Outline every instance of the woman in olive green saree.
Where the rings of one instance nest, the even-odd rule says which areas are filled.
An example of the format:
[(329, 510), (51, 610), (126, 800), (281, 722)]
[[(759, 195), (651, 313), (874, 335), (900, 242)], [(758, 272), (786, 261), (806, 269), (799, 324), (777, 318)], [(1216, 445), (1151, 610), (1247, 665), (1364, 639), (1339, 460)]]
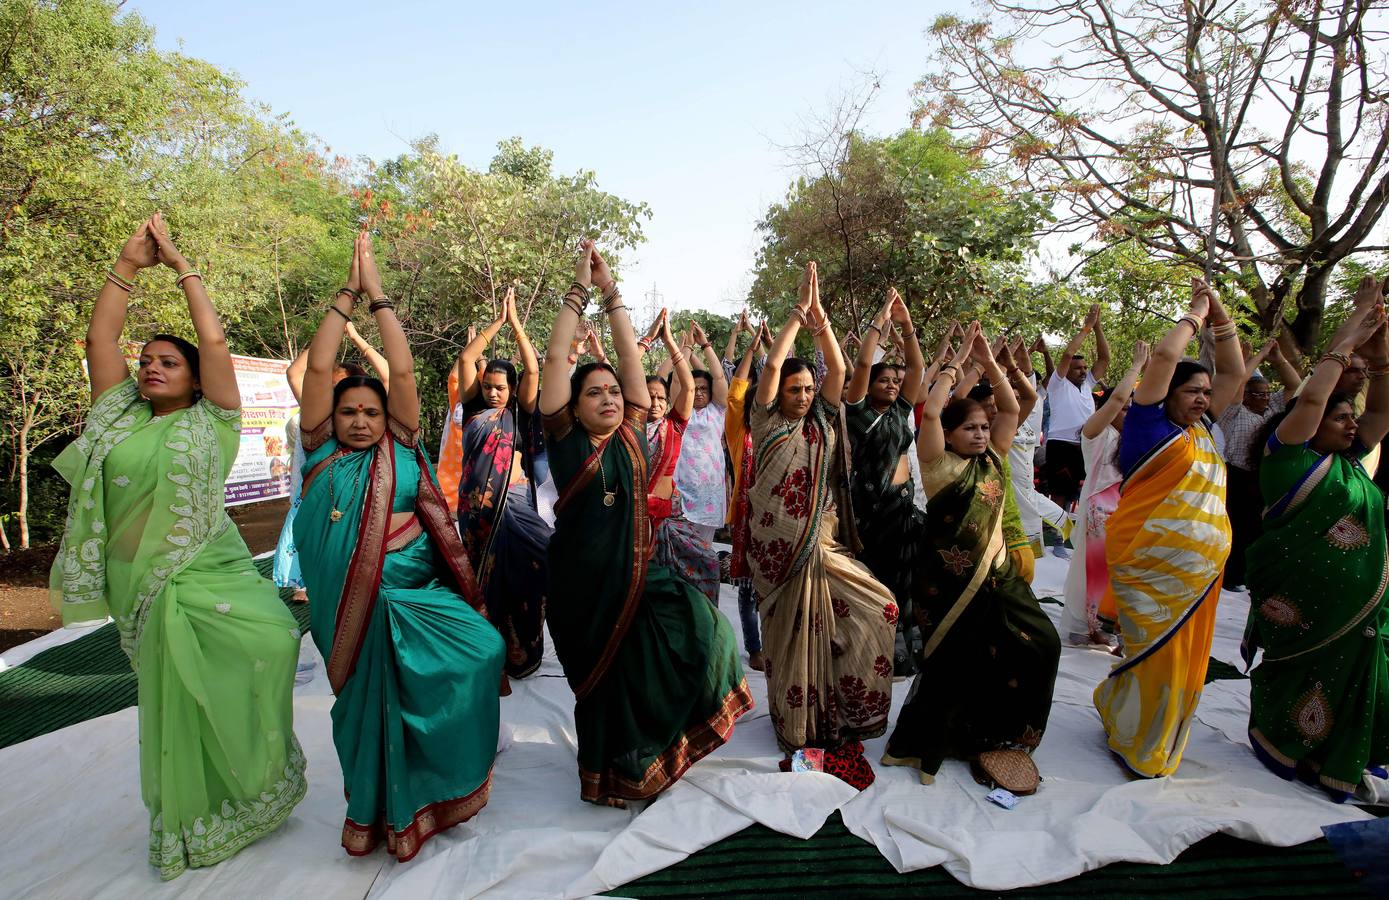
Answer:
[[(1248, 663), (1262, 647), (1263, 659), (1251, 674), (1250, 742), (1260, 760), (1278, 775), (1321, 785), (1333, 798), (1383, 802), (1384, 765), (1389, 762), (1389, 612), (1386, 607), (1389, 562), (1386, 558), (1385, 498), (1359, 461), (1389, 432), (1389, 342), (1380, 316), (1371, 308), (1357, 310), (1367, 321), (1318, 363), (1302, 392), (1284, 415), (1270, 422), (1258, 472), (1265, 504), (1262, 535), (1247, 550), (1251, 605), (1243, 652)], [(1351, 350), (1366, 358), (1372, 371), (1365, 413), (1357, 423), (1351, 396), (1332, 394)], [(1357, 349), (1355, 340), (1378, 323), (1372, 339)]]
[[(929, 782), (947, 757), (974, 761), (986, 754), (1008, 755), (1018, 767), (1032, 769), (1028, 755), (1039, 745), (1048, 720), (1060, 654), (1060, 639), (1007, 550), (1003, 529), (1004, 502), (1009, 479), (1003, 466), (1018, 424), (1019, 402), (976, 323), (971, 325), (953, 362), (943, 367), (927, 398), (917, 445), (923, 483), (929, 499), (916, 585), (916, 612), (925, 640), (918, 674), (886, 748), (883, 763), (917, 767), (923, 781)], [(981, 366), (993, 387), (997, 410), (992, 422), (977, 400), (949, 397), (963, 365), (972, 358)]]
[[(223, 486), (240, 444), (240, 397), (222, 329), (198, 275), (174, 247), (158, 214), (130, 238), (98, 298), (88, 332), (87, 355), (94, 402), (81, 435), (53, 463), (72, 486), (64, 537), (51, 574), (51, 593), (67, 624), (113, 617), (138, 681), (141, 789), (150, 816), (149, 859), (163, 879), (172, 879), (187, 868), (214, 865), (282, 824), (305, 793), (304, 758), (292, 732), (292, 687), (301, 633), (273, 586), (255, 571), (248, 549), (223, 509)], [(132, 380), (118, 343), (136, 271), (159, 262), (178, 271), (202, 350), (174, 336), (158, 335), (142, 348), (137, 379)]]
[[(486, 617), (474, 576), (433, 473), (418, 443), (418, 400), (411, 353), (391, 302), (384, 298), (368, 238), (359, 235), (347, 287), (338, 293), (310, 346), (302, 400), (306, 459), (302, 498), (293, 528), (304, 578), (314, 601), (310, 609), (312, 636), (326, 660), (329, 682), (336, 696), (332, 712), (334, 740), (342, 766), (348, 805), (341, 842), (350, 855), (364, 855), (382, 843), (401, 862), (411, 859), (430, 836), (474, 816), (487, 802), (498, 735), (504, 641)], [(369, 295), (391, 374), (389, 397), (380, 381), (360, 375), (332, 383), (335, 354), (355, 299), (363, 292)]]
[[(737, 718), (752, 707), (730, 625), (699, 591), (668, 568), (652, 563), (652, 535), (647, 512), (648, 450), (644, 427), (649, 400), (634, 333), (610, 271), (590, 242), (584, 242), (574, 281), (557, 316), (545, 360), (541, 396), (551, 470), (558, 490), (555, 529), (549, 545), (548, 623), (554, 645), (574, 694), (580, 793), (584, 801), (615, 806), (653, 797), (678, 779), (690, 766), (726, 741)], [(588, 363), (567, 378), (569, 345), (592, 285), (601, 290), (621, 368), (617, 373), (604, 363)]]

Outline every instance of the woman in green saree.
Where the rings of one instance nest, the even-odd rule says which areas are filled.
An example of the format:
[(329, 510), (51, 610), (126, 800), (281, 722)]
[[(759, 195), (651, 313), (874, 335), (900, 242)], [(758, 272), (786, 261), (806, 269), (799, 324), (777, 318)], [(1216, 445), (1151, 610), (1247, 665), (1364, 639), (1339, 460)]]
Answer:
[[(1250, 741), (1260, 761), (1282, 777), (1321, 785), (1337, 802), (1352, 798), (1384, 803), (1385, 764), (1389, 762), (1389, 616), (1384, 595), (1389, 573), (1386, 560), (1385, 499), (1360, 462), (1389, 433), (1389, 350), (1379, 285), (1369, 277), (1361, 284), (1360, 304), (1305, 383), (1305, 387), (1286, 413), (1270, 422), (1258, 473), (1265, 506), (1262, 534), (1246, 552), (1251, 605), (1243, 652), (1248, 663), (1262, 647), (1262, 661), (1251, 673)], [(1368, 360), (1370, 378), (1366, 409), (1357, 424), (1352, 395), (1332, 393), (1353, 351)]]
[[(701, 593), (666, 567), (652, 563), (652, 537), (648, 511), (648, 450), (644, 425), (650, 401), (633, 328), (606, 262), (586, 240), (577, 261), (574, 281), (555, 320), (546, 356), (540, 398), (551, 468), (558, 492), (555, 529), (549, 545), (548, 624), (555, 648), (574, 693), (580, 794), (584, 801), (621, 807), (628, 801), (651, 798), (674, 782), (694, 763), (726, 741), (738, 716), (753, 707), (729, 624)], [(569, 376), (569, 346), (593, 285), (600, 289), (619, 361), (617, 373), (605, 363), (588, 363)]]
[[(138, 681), (141, 793), (150, 815), (149, 860), (165, 880), (189, 868), (213, 865), (281, 825), (305, 793), (304, 758), (292, 732), (292, 691), (300, 634), (292, 615), (252, 564), (250, 553), (223, 508), (223, 486), (240, 444), (240, 396), (224, 334), (199, 275), (175, 248), (158, 213), (129, 239), (97, 299), (87, 336), (87, 358), (94, 402), (80, 436), (53, 463), (72, 486), (65, 531), (50, 579), (51, 594), (66, 624), (113, 617)], [(200, 346), (159, 334), (141, 350), (137, 379), (132, 380), (119, 344), (129, 296), (138, 271), (161, 262), (178, 272)]]
[[(487, 802), (498, 736), (504, 641), (487, 619), (473, 571), (418, 438), (419, 406), (411, 352), (391, 301), (385, 298), (367, 235), (358, 236), (347, 286), (339, 291), (311, 343), (302, 396), (303, 443), (306, 455), (301, 505), (293, 526), (304, 578), (313, 598), (310, 624), (336, 698), (332, 711), (334, 741), (342, 766), (348, 803), (341, 842), (350, 855), (365, 855), (381, 843), (401, 862), (411, 859), (430, 836), (474, 816)], [(377, 379), (358, 376), (332, 383), (335, 355), (356, 298), (368, 295), (390, 371), (390, 395)]]
[[(1048, 720), (1060, 654), (1060, 639), (1004, 545), (1003, 517), (1008, 478), (1003, 465), (1018, 425), (1018, 399), (976, 322), (971, 325), (953, 361), (941, 369), (924, 405), (918, 448), (923, 485), (929, 498), (921, 567), (917, 573), (916, 611), (925, 641), (918, 674), (886, 748), (883, 763), (917, 767), (923, 782), (930, 782), (946, 757), (978, 761), (986, 772), (1009, 765), (1034, 772), (1029, 755), (1039, 745)], [(992, 423), (978, 402), (964, 397), (949, 399), (962, 367), (972, 357), (992, 385), (998, 409)]]

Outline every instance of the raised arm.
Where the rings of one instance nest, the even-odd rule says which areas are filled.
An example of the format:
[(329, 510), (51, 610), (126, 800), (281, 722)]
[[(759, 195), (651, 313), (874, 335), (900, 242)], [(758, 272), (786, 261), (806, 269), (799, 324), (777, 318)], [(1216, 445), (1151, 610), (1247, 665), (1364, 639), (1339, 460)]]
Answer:
[[(1029, 349), (1029, 354), (1033, 352), (1040, 353), (1043, 359), (1044, 366), (1043, 373), (1040, 383), (1045, 387), (1049, 382), (1054, 371), (1054, 365), (1048, 348), (1044, 338), (1040, 334)], [(1030, 354), (1029, 356), (1029, 368), (1030, 366)]]
[(816, 264), (810, 261), (804, 270), (798, 292), (798, 300), (785, 324), (772, 343), (758, 381), (755, 402), (764, 407), (776, 400), (782, 366), (794, 343), (801, 326), (806, 322), (811, 302), (811, 284)]
[[(670, 408), (679, 418), (687, 421), (693, 411), (695, 385), (692, 370), (686, 357), (670, 330), (668, 313), (667, 309), (662, 309), (658, 319), (660, 337), (666, 347), (673, 364), (674, 377), (671, 392), (672, 398)], [(678, 386), (679, 391), (673, 390)]]
[(891, 290), (883, 306), (875, 315), (864, 331), (864, 335), (860, 342), (859, 348), (845, 398), (849, 403), (859, 403), (869, 391), (871, 371), (874, 361), (874, 356), (879, 346), (891, 312), (895, 290)]
[(1366, 360), (1369, 380), (1365, 411), (1359, 419), (1359, 441), (1369, 449), (1379, 444), (1389, 432), (1389, 373), (1389, 325), (1383, 321), (1383, 293), (1388, 281), (1380, 286), (1379, 313), (1381, 324), (1378, 330), (1356, 351)]
[(1302, 380), (1302, 376), (1283, 353), (1281, 343), (1275, 338), (1271, 349), (1267, 357), (1268, 362), (1272, 365), (1283, 387), (1284, 402), (1289, 404), (1296, 395)]
[(1212, 395), (1209, 412), (1213, 418), (1217, 418), (1233, 403), (1237, 402), (1243, 391), (1246, 378), (1243, 353), (1237, 337), (1236, 327), (1215, 293), (1203, 281), (1203, 285), (1210, 298), (1209, 322), (1214, 339), (1214, 355), (1215, 371), (1212, 377)]
[(940, 419), (941, 413), (949, 402), (960, 375), (961, 368), (968, 360), (978, 330), (976, 322), (965, 330), (964, 339), (947, 364), (943, 365), (924, 402), (917, 442), (919, 463), (923, 468), (939, 459), (946, 451), (946, 443)]
[(518, 402), (521, 408), (532, 413), (536, 407), (539, 383), (539, 364), (535, 349), (526, 332), (517, 312), (514, 287), (509, 287), (504, 301), (510, 326), (516, 341), (521, 365), (523, 370), (518, 384)]
[(740, 314), (739, 320), (730, 333), (723, 355), (723, 360), (729, 363), (733, 362), (737, 356), (737, 344), (739, 335), (744, 331), (752, 333), (747, 320), (747, 313), (745, 308)]
[(692, 332), (694, 340), (700, 351), (713, 383), (710, 402), (720, 409), (726, 409), (728, 385), (720, 359), (715, 353), (701, 326), (696, 322), (692, 322)]
[(825, 374), (821, 385), (820, 396), (829, 405), (837, 408), (842, 401), (846, 364), (843, 354), (835, 337), (831, 321), (822, 305), (818, 287), (818, 268), (811, 268), (811, 304), (808, 314), (817, 348), (823, 356), (825, 367)]
[(357, 330), (352, 322), (348, 322), (346, 326), (347, 337), (359, 351), (384, 384), (389, 385), (390, 381), (390, 367), (385, 357), (363, 338)]
[(459, 382), (458, 395), (460, 402), (466, 403), (474, 398), (478, 391), (478, 374), (480, 370), (479, 362), (483, 357), (486, 349), (507, 321), (507, 298), (511, 297), (514, 289), (510, 286), (495, 319), (484, 327), (464, 348), (460, 353), (457, 365)]
[(1148, 345), (1141, 340), (1135, 342), (1133, 360), (1129, 369), (1106, 401), (1086, 422), (1082, 428), (1083, 437), (1095, 439), (1107, 428), (1111, 426), (1118, 414), (1128, 402), (1149, 358), (1150, 350)]
[(358, 237), (360, 266), (363, 290), (370, 302), (369, 310), (375, 317), (389, 371), (387, 411), (403, 426), (410, 431), (418, 430), (420, 404), (413, 366), (413, 357), (405, 334), (396, 315), (394, 302), (386, 298), (369, 234), (363, 233)]
[(286, 380), (297, 403), (301, 400), (305, 375), (308, 363), (308, 346), (306, 345), (291, 362), (286, 371)]
[(564, 297), (553, 324), (546, 354), (540, 388), (540, 410), (543, 415), (551, 415), (563, 409), (571, 399), (570, 379), (571, 367), (577, 359), (571, 361), (570, 350), (579, 323), (590, 296), (592, 281), (592, 241), (583, 241), (576, 259), (574, 280)]
[[(1335, 333), (1328, 344), (1329, 350), (1318, 362), (1306, 380), (1297, 402), (1275, 431), (1278, 439), (1283, 444), (1303, 444), (1314, 436), (1324, 415), (1327, 403), (1347, 365), (1351, 355), (1361, 346), (1370, 343), (1370, 353), (1378, 352), (1371, 341), (1384, 325), (1384, 311), (1378, 283), (1372, 276), (1365, 276), (1361, 281), (1356, 294), (1356, 304), (1351, 314)], [(1378, 430), (1384, 425), (1373, 415), (1370, 423)], [(1361, 440), (1367, 446), (1373, 446), (1367, 433)]]
[[(1210, 310), (1209, 292), (1199, 278), (1193, 278), (1192, 296), (1188, 310), (1163, 337), (1152, 350), (1145, 377), (1134, 393), (1134, 403), (1146, 406), (1161, 402), (1166, 396), (1173, 373), (1178, 362), (1182, 359), (1191, 340), (1199, 333)], [(1240, 351), (1236, 342), (1235, 351)]]
[(1104, 333), (1100, 308), (1096, 304), (1094, 308), (1096, 313), (1093, 328), (1096, 344), (1096, 358), (1090, 370), (1097, 381), (1104, 382), (1108, 372), (1111, 360), (1110, 347)]
[(307, 366), (303, 377), (300, 404), (301, 427), (307, 433), (321, 425), (332, 413), (333, 377), (346, 324), (350, 322), (354, 304), (361, 295), (360, 255), (360, 235), (354, 242), (347, 280), (335, 295), (307, 349)]
[(894, 287), (889, 291), (893, 299), (890, 315), (891, 320), (896, 327), (903, 350), (906, 372), (900, 390), (901, 396), (910, 404), (914, 405), (920, 393), (925, 367), (925, 362), (920, 346), (916, 330), (912, 322), (909, 310)]
[[(636, 335), (627, 308), (623, 303), (618, 286), (606, 262), (590, 241), (592, 283), (601, 291), (604, 313), (608, 316), (614, 351), (618, 359), (617, 372), (625, 403), (646, 410), (651, 406)], [(721, 378), (722, 369), (712, 351), (710, 355)]]
[(1006, 456), (1015, 437), (1019, 421), (1019, 406), (1017, 397), (995, 355), (995, 349), (991, 347), (982, 331), (976, 329), (971, 355), (990, 383), (997, 408), (997, 412), (991, 427), (990, 442), (995, 451)]
[(203, 284), (203, 279), (175, 247), (160, 213), (156, 212), (150, 221), (150, 233), (155, 240), (160, 261), (175, 271), (186, 298), (191, 319), (198, 338), (199, 378), (201, 392), (208, 401), (221, 409), (230, 410), (241, 409), (241, 399), (229, 348), (223, 328)]
[(1094, 328), (1099, 319), (1100, 311), (1097, 303), (1090, 307), (1081, 327), (1066, 346), (1058, 358), (1060, 367), (1054, 370), (1064, 378), (1069, 371), (1072, 359), (1081, 349), (1086, 338)]
[(129, 298), (138, 270), (156, 265), (158, 261), (156, 244), (150, 232), (150, 220), (145, 220), (136, 230), (123, 247), (96, 300), (87, 332), (85, 349), (90, 383), (93, 400), (131, 375), (120, 346), (120, 339), (126, 318)]
[(1014, 352), (1022, 353), (1020, 338), (1015, 349), (1007, 341), (1001, 346), (997, 355), (997, 359), (1016, 395), (1019, 408), (1018, 413), (1018, 423), (1025, 421), (1034, 409), (1039, 396), (1030, 376), (1025, 374), (1016, 362)]

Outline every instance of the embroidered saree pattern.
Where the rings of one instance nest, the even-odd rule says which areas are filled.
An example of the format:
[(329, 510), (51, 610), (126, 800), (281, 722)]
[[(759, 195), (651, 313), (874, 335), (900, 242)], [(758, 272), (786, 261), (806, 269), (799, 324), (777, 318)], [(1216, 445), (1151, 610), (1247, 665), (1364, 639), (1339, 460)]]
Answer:
[(992, 448), (980, 457), (965, 458), (948, 451), (921, 471), (928, 500), (920, 566), (916, 576), (916, 614), (925, 642), (918, 674), (890, 738), (885, 762), (912, 765), (933, 776), (946, 758), (969, 759), (985, 751), (1014, 748), (1032, 751), (1040, 742), (1047, 724), (1060, 654), (1060, 640), (1005, 546), (1003, 523), (1008, 472)]
[(257, 573), (244, 542), (225, 514), (222, 486), (239, 446), (240, 413), (200, 400), (190, 408), (156, 418), (129, 378), (97, 398), (81, 437), (61, 453), (54, 466), (73, 486), (63, 543), (49, 585), (66, 621), (81, 621), (111, 613), (137, 676), (142, 797), (150, 813), (149, 860), (166, 880), (189, 868), (216, 864), (280, 825), (305, 793), (304, 759), (293, 736), (291, 694), (301, 632), (272, 585)]
[(835, 747), (847, 741), (867, 739), (884, 733), (891, 700), (893, 642), (899, 611), (891, 593), (839, 542), (841, 505), (846, 516), (853, 514), (847, 495), (838, 416), (817, 397), (806, 417), (794, 421), (782, 415), (775, 404), (753, 408), (752, 426), (757, 465), (750, 495), (752, 526), (746, 554), (760, 602), (770, 712), (780, 747), (787, 751), (806, 746)]
[(1243, 652), (1248, 663), (1262, 647), (1263, 661), (1251, 672), (1251, 740), (1262, 759), (1282, 777), (1292, 778), (1300, 765), (1338, 798), (1353, 796), (1367, 769), (1389, 762), (1389, 664), (1385, 650), (1389, 629), (1386, 596), (1389, 574), (1385, 540), (1385, 500), (1358, 459), (1346, 454), (1320, 455), (1307, 447), (1279, 445), (1274, 439), (1260, 466), (1261, 489), (1266, 505), (1263, 534), (1247, 548), (1251, 606)]
[(596, 446), (566, 408), (545, 418), (549, 456), (559, 495), (554, 533), (549, 546), (549, 626), (556, 650), (576, 698), (574, 711), (581, 799), (610, 805), (655, 796), (728, 738), (737, 717), (752, 707), (729, 624), (695, 588), (652, 560), (647, 488), (648, 448), (644, 431), (645, 409), (629, 406), (619, 430)]

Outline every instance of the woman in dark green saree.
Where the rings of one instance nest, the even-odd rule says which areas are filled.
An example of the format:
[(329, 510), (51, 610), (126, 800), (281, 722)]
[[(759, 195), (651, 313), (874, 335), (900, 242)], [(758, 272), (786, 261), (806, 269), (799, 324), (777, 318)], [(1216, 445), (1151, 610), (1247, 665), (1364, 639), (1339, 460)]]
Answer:
[[(1061, 648), (1057, 633), (1008, 554), (1003, 535), (1004, 500), (1008, 478), (1002, 465), (1017, 428), (1019, 406), (1014, 392), (975, 322), (951, 364), (943, 367), (925, 402), (918, 446), (923, 485), (929, 499), (916, 587), (916, 613), (925, 641), (918, 675), (888, 743), (884, 763), (914, 765), (928, 784), (946, 757), (981, 761), (986, 772), (996, 765), (1031, 768), (1029, 754), (1038, 746), (1047, 723)], [(991, 426), (982, 406), (966, 397), (948, 401), (962, 365), (971, 357), (980, 364), (994, 389), (998, 410)]]
[[(350, 855), (364, 855), (382, 843), (401, 862), (411, 859), (430, 836), (474, 816), (487, 803), (499, 727), (499, 692), (505, 648), (501, 635), (488, 621), (478, 586), (434, 474), (418, 443), (419, 404), (411, 353), (391, 302), (384, 297), (368, 237), (359, 235), (348, 283), (336, 296), (311, 344), (301, 403), (306, 457), (302, 501), (293, 526), (304, 578), (313, 598), (310, 620), (313, 637), (324, 657), (335, 700), (332, 710), (334, 743), (342, 766), (347, 807), (341, 842)], [(390, 397), (379, 380), (357, 375), (332, 384), (336, 351), (355, 300), (365, 292), (377, 323), (390, 369)]]
[[(1247, 663), (1262, 649), (1262, 661), (1251, 673), (1250, 743), (1259, 759), (1279, 776), (1319, 785), (1338, 801), (1384, 802), (1389, 754), (1389, 608), (1386, 604), (1389, 564), (1386, 552), (1384, 495), (1360, 462), (1389, 432), (1389, 345), (1379, 301), (1378, 284), (1362, 285), (1362, 304), (1309, 376), (1298, 399), (1268, 425), (1258, 473), (1264, 500), (1263, 534), (1246, 550), (1251, 605), (1243, 652)], [(1357, 423), (1352, 395), (1332, 393), (1352, 351), (1368, 360), (1371, 375), (1365, 412)], [(1369, 342), (1357, 344), (1373, 328)]]
[[(555, 528), (549, 547), (548, 623), (554, 646), (576, 697), (575, 715), (582, 800), (614, 806), (655, 796), (728, 738), (736, 718), (752, 706), (729, 624), (701, 593), (665, 567), (651, 563), (651, 531), (647, 511), (647, 447), (644, 425), (649, 400), (633, 329), (607, 265), (587, 241), (576, 265), (576, 277), (556, 318), (546, 358), (540, 398), (551, 468), (558, 492)], [(621, 368), (617, 373), (605, 363), (587, 363), (568, 378), (570, 342), (593, 285), (601, 290)]]

